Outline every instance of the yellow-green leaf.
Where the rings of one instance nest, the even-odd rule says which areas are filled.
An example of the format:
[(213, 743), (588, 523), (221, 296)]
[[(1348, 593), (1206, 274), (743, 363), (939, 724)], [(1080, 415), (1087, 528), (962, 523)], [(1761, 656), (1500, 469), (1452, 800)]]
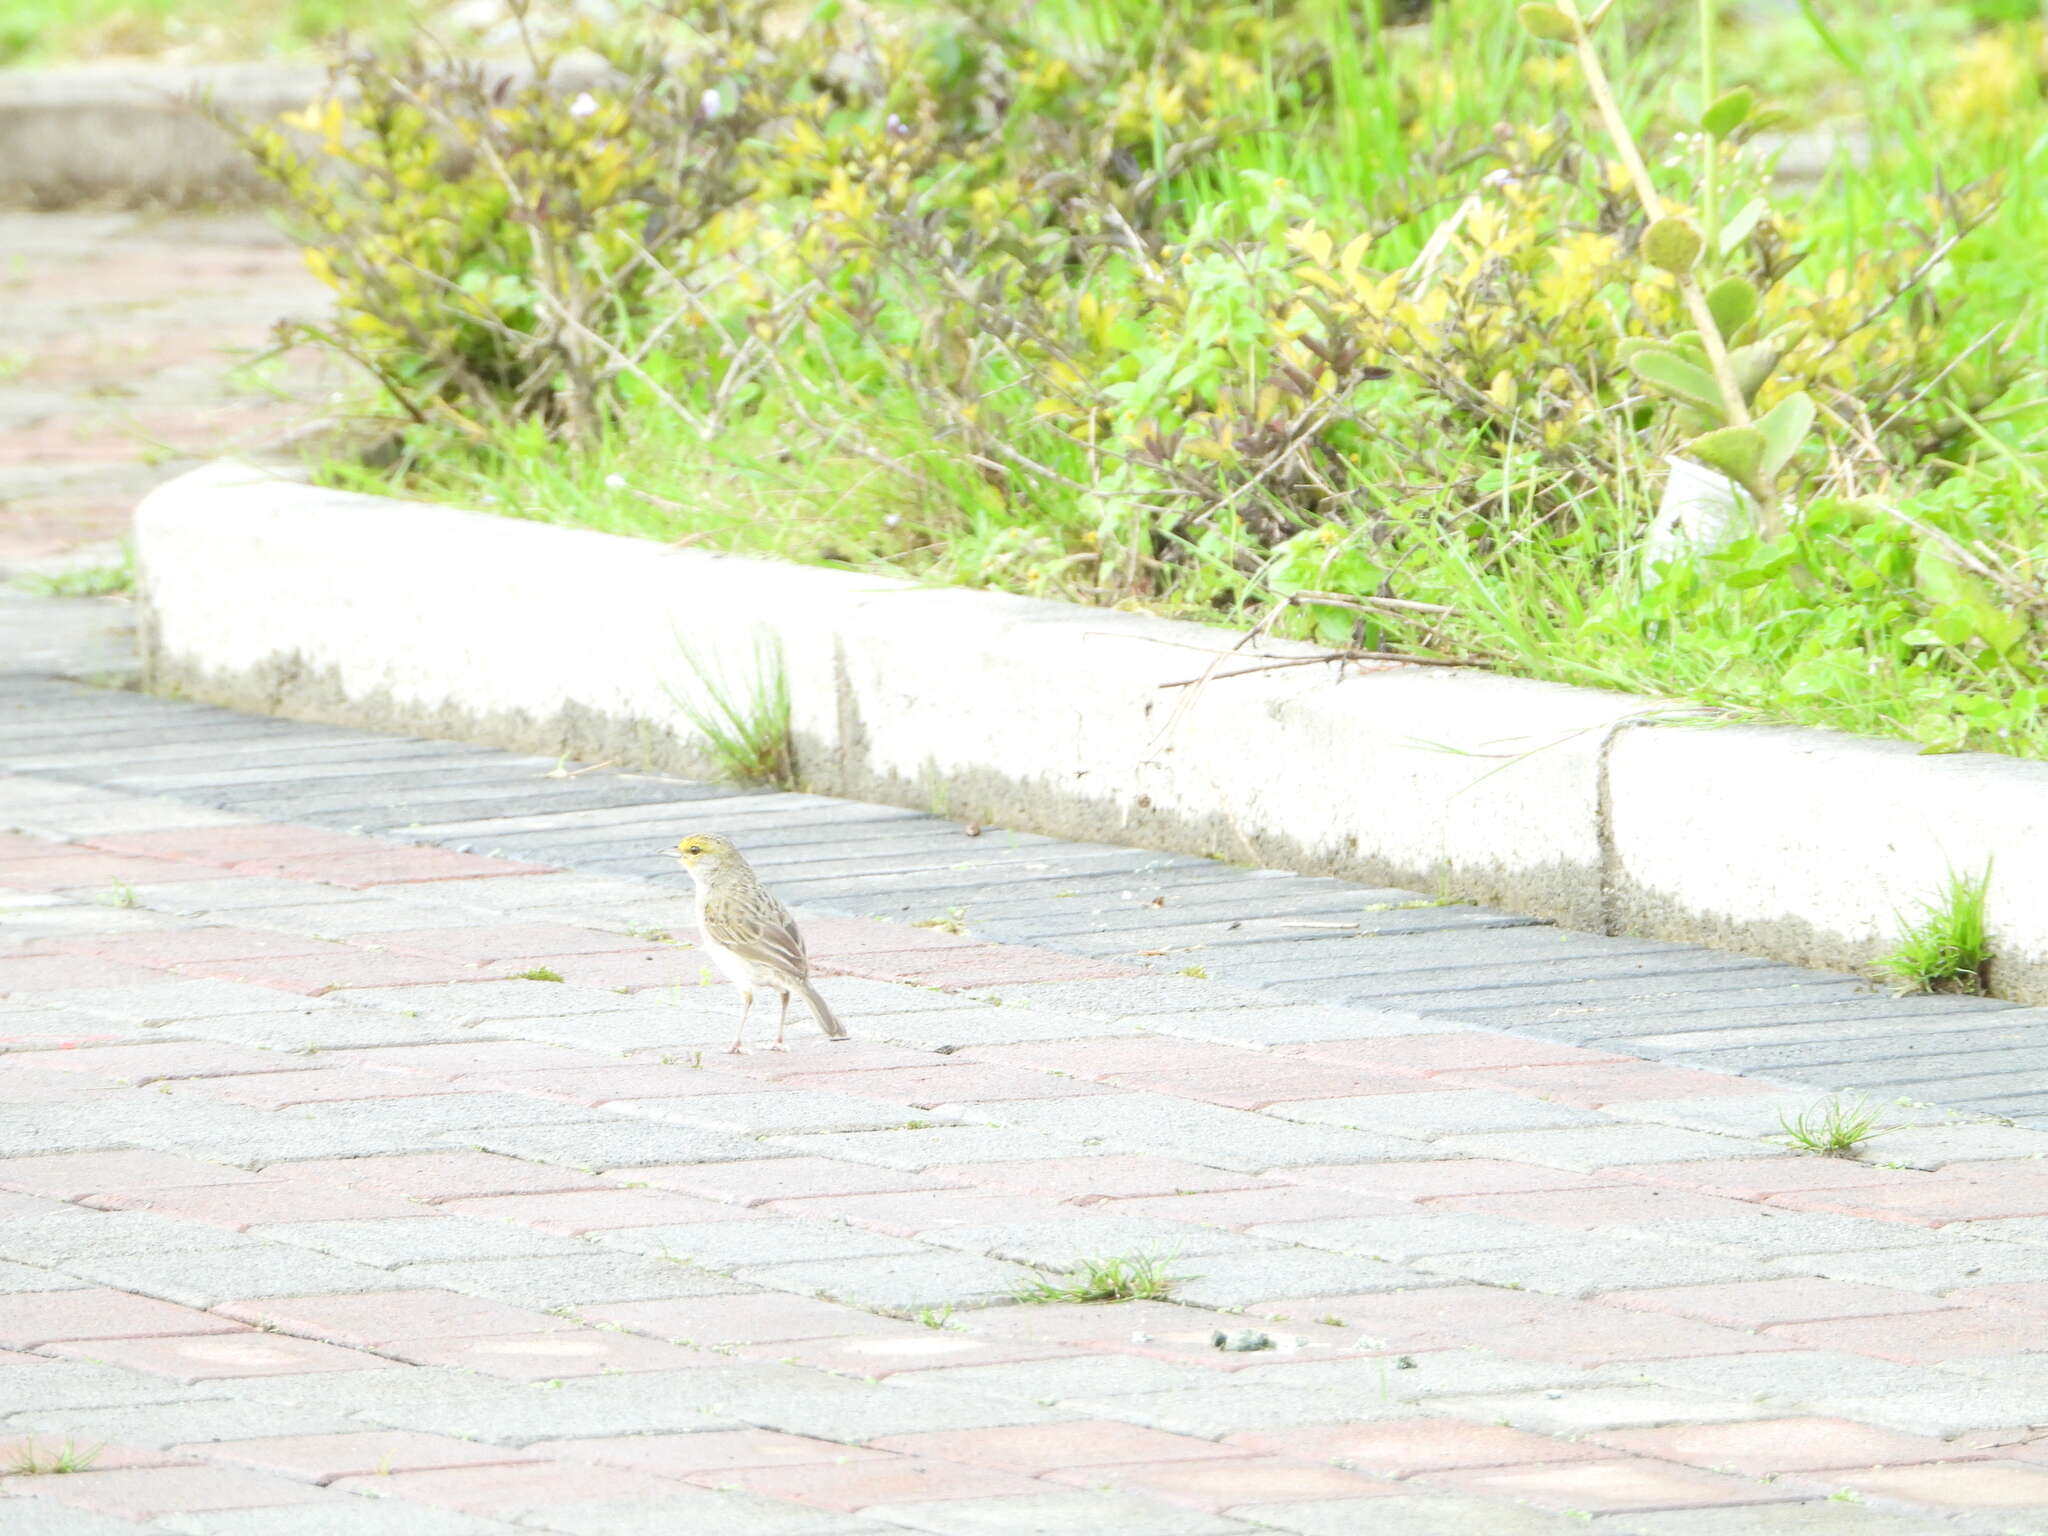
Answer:
[(1728, 92), (1715, 100), (1700, 117), (1700, 126), (1703, 131), (1717, 138), (1725, 136), (1741, 125), (1749, 116), (1755, 104), (1754, 93), (1744, 85)]
[(1579, 36), (1578, 24), (1560, 8), (1552, 4), (1528, 3), (1518, 6), (1517, 15), (1524, 29), (1536, 38), (1546, 41), (1562, 43), (1576, 43)]

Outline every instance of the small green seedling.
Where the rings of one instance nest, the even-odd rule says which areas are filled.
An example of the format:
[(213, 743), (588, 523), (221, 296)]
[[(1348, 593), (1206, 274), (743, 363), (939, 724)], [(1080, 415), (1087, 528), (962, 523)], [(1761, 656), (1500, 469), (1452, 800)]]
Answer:
[(102, 898), (104, 904), (118, 908), (133, 908), (139, 905), (139, 898), (132, 884), (116, 879), (107, 895)]
[(52, 1449), (41, 1448), (31, 1438), (16, 1448), (2, 1470), (8, 1476), (43, 1476), (76, 1473), (90, 1469), (104, 1449), (103, 1444), (80, 1448), (69, 1439)]
[(925, 1308), (919, 1312), (917, 1320), (924, 1327), (936, 1330), (943, 1330), (951, 1328), (954, 1309), (950, 1303), (941, 1308)]
[(1982, 873), (1974, 876), (1951, 871), (1945, 890), (1924, 905), (1919, 918), (1903, 921), (1896, 947), (1877, 963), (1900, 993), (1956, 993), (1981, 996), (1986, 992), (1991, 953), (1985, 917), (1992, 866), (1988, 861)]
[(1838, 1098), (1818, 1104), (1790, 1119), (1780, 1116), (1781, 1133), (1798, 1150), (1825, 1157), (1850, 1158), (1858, 1156), (1861, 1143), (1899, 1128), (1882, 1123), (1880, 1111), (1864, 1102), (1850, 1103)]
[(966, 930), (964, 911), (959, 908), (952, 908), (943, 916), (916, 921), (911, 925), (921, 928), (932, 929), (955, 935), (964, 934)]
[(539, 966), (513, 975), (510, 979), (516, 979), (540, 982), (563, 983), (565, 978), (560, 973), (548, 967)]
[(1187, 1278), (1166, 1273), (1167, 1261), (1150, 1256), (1119, 1257), (1080, 1260), (1071, 1274), (1056, 1276), (1041, 1275), (1019, 1285), (1015, 1294), (1019, 1302), (1029, 1304), (1082, 1304), (1169, 1299), (1173, 1288)]
[(695, 729), (705, 749), (726, 778), (735, 783), (788, 789), (796, 786), (789, 684), (779, 645), (772, 638), (757, 641), (753, 676), (736, 686), (686, 644), (682, 646), (685, 661), (696, 676), (696, 693), (669, 690), (671, 699)]
[(1204, 967), (1197, 965), (1190, 965), (1181, 969), (1179, 974), (1193, 979), (1205, 980), (1209, 979), (1209, 974)]

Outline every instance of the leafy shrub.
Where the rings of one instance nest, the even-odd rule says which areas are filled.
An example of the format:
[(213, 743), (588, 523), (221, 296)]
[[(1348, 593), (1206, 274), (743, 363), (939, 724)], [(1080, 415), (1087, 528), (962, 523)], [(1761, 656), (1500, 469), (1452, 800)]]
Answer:
[[(337, 319), (301, 332), (364, 365), (417, 425), (451, 425), (476, 438), (505, 423), (535, 416), (578, 438), (595, 432), (622, 377), (646, 377), (645, 360), (689, 331), (691, 282), (718, 258), (733, 233), (726, 222), (762, 185), (764, 129), (791, 115), (815, 115), (825, 99), (812, 82), (833, 40), (828, 28), (770, 46), (766, 0), (700, 5), (682, 1), (653, 9), (635, 32), (580, 27), (553, 43), (527, 35), (535, 65), (524, 73), (415, 52), (393, 58), (361, 52), (336, 65), (330, 94), (283, 121), (313, 142), (310, 150), (266, 124), (242, 127), (244, 144), (283, 193), (311, 270), (335, 292)], [(587, 44), (602, 68), (581, 70), (589, 88), (567, 90), (568, 41)]]
[[(763, 8), (664, 1), (621, 34), (575, 32), (610, 71), (577, 88), (543, 42), (535, 80), (510, 83), (443, 63), (350, 61), (342, 98), (299, 120), (320, 143), (251, 136), (293, 198), (343, 310), (317, 337), (369, 365), (411, 418), (410, 485), (524, 512), (1066, 597), (1224, 618), (1345, 648), (1460, 658), (1571, 681), (1672, 691), (1952, 745), (2048, 746), (2027, 714), (2040, 686), (2039, 420), (2022, 325), (2034, 283), (2019, 259), (2042, 215), (2029, 184), (1993, 180), (2020, 131), (1971, 108), (1962, 75), (1915, 154), (1803, 201), (1771, 189), (1764, 113), (1714, 104), (1633, 112), (1667, 216), (1713, 231), (1710, 244), (1659, 265), (1652, 221), (1608, 137), (1591, 137), (1575, 70), (1512, 27), (1443, 9), (1398, 35), (1339, 0), (1247, 7), (1103, 0), (919, 8), (914, 28), (882, 16), (777, 35)], [(1751, 415), (1804, 395), (1817, 422), (1759, 482), (1799, 513), (1775, 536), (1645, 574), (1639, 549), (1667, 452), (1729, 422), (1637, 361), (1650, 350), (1691, 367), (1710, 361), (1684, 277), (1710, 305)], [(1667, 8), (1617, 8), (1631, 51), (1677, 48)], [(2001, 100), (2026, 105), (2028, 27), (2011, 26)]]

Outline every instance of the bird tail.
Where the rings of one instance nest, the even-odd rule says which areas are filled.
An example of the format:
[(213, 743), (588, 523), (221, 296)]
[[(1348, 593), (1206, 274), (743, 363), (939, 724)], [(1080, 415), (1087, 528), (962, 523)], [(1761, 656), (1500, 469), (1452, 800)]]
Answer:
[(847, 1031), (813, 986), (807, 980), (798, 982), (799, 992), (827, 1037), (834, 1040), (842, 1040), (848, 1038)]

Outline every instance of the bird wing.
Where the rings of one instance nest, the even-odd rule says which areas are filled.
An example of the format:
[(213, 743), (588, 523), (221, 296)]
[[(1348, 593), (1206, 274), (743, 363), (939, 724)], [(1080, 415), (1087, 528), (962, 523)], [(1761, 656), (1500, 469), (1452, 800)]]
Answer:
[(760, 886), (756, 885), (706, 903), (705, 925), (712, 939), (748, 962), (798, 978), (809, 975), (806, 949), (793, 917), (781, 903)]

